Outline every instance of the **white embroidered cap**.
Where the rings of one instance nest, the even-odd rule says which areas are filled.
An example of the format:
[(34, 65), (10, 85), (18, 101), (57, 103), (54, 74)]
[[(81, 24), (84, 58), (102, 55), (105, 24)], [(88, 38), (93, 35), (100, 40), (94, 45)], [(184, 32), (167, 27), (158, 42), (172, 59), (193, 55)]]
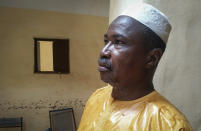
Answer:
[(132, 6), (128, 8), (122, 13), (120, 14), (123, 15), (129, 16), (131, 17), (148, 27), (160, 37), (164, 42), (166, 44), (168, 40), (169, 34), (171, 30), (171, 26), (168, 20), (167, 16), (166, 16), (160, 11), (154, 7), (148, 4), (141, 2), (139, 3), (137, 3)]

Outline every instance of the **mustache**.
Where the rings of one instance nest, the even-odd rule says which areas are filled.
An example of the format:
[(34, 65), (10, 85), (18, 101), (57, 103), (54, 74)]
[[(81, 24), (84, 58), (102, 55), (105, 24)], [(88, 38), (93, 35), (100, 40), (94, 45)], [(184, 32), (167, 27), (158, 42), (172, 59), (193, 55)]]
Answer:
[(99, 65), (103, 66), (111, 70), (112, 70), (112, 64), (110, 60), (105, 58), (99, 58), (98, 61)]

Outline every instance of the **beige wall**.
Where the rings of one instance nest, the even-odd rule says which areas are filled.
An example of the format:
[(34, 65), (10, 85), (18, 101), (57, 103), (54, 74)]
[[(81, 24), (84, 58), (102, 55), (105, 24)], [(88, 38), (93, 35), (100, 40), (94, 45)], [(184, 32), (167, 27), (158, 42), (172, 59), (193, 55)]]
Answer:
[(89, 15), (100, 16), (104, 16), (108, 17), (109, 13), (109, 0), (42, 0), (42, 3), (41, 0), (0, 0), (0, 6), (12, 7), (21, 8), (35, 9), (61, 12), (68, 13), (80, 14)]
[[(21, 9), (0, 7), (0, 58), (1, 62), (0, 67), (0, 117), (16, 117), (23, 116), (24, 118), (25, 131), (42, 131), (49, 127), (49, 116), (48, 111), (54, 109), (69, 107), (73, 107), (75, 114), (77, 125), (79, 122), (85, 101), (86, 101), (91, 93), (96, 89), (104, 85), (99, 79), (99, 74), (96, 70), (98, 54), (103, 45), (103, 34), (105, 33), (108, 23), (108, 17), (102, 17), (83, 15), (78, 15), (52, 12), (26, 9)], [(54, 38), (70, 38), (70, 74), (66, 75), (52, 74), (33, 74), (34, 58), (34, 44), (33, 37)]]
[[(192, 125), (195, 131), (200, 131), (201, 129), (201, 74), (201, 36), (200, 38), (201, 30), (200, 31), (201, 23), (201, 7), (200, 9), (201, 1), (199, 0), (162, 0), (145, 0), (149, 3), (153, 5), (158, 8), (168, 16), (173, 28), (167, 46), (166, 51), (160, 63), (155, 76), (154, 82), (156, 89), (168, 99), (185, 114)], [(134, 2), (143, 0), (110, 0), (110, 21), (116, 17), (123, 9)]]

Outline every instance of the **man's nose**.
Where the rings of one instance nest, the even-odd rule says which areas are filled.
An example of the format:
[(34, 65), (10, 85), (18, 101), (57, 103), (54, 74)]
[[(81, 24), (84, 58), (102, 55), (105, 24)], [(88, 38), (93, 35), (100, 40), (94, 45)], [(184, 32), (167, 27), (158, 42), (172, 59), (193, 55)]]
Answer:
[(100, 53), (100, 57), (103, 58), (110, 58), (111, 56), (111, 52), (110, 48), (111, 46), (111, 41), (109, 41), (104, 47), (101, 51)]

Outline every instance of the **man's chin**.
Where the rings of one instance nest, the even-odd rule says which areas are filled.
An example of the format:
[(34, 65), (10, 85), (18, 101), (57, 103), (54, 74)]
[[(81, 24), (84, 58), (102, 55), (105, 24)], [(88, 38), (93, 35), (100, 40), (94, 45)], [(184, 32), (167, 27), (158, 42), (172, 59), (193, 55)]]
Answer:
[(100, 73), (101, 80), (106, 83), (110, 83), (111, 81), (110, 77), (106, 75), (104, 75)]
[(101, 80), (106, 83), (109, 83), (109, 80), (105, 78), (102, 78), (101, 76)]

